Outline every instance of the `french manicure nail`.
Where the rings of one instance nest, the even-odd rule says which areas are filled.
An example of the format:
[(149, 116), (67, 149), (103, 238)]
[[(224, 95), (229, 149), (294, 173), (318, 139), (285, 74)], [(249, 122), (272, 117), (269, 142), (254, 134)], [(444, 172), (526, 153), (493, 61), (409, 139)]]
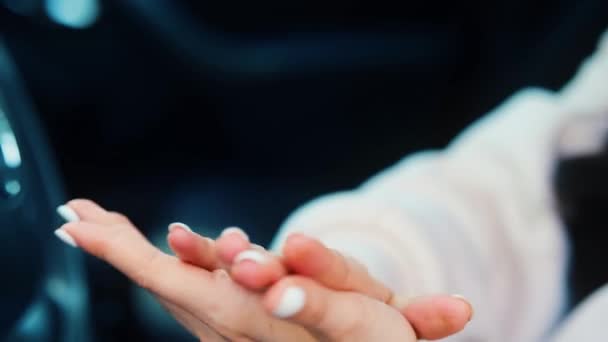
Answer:
[(57, 207), (56, 211), (65, 221), (70, 222), (75, 222), (80, 221), (80, 219), (76, 212), (73, 209), (66, 205), (61, 205)]
[(246, 250), (241, 252), (235, 257), (234, 262), (235, 264), (245, 260), (249, 260), (259, 264), (263, 264), (267, 262), (267, 257), (259, 251), (257, 250)]
[(61, 240), (65, 243), (73, 247), (78, 247), (77, 243), (76, 242), (73, 238), (73, 237), (69, 235), (69, 233), (63, 229), (59, 228), (54, 231), (54, 234)]
[(249, 241), (249, 236), (241, 229), (237, 227), (231, 227), (224, 229), (220, 236), (223, 236), (228, 234), (235, 233), (240, 235), (248, 241)]
[(189, 232), (192, 232), (192, 229), (187, 225), (183, 223), (179, 222), (173, 222), (175, 223), (171, 223), (168, 227), (169, 232), (173, 231), (173, 229), (178, 228), (184, 229), (185, 230)]
[(288, 318), (293, 316), (302, 310), (305, 304), (306, 300), (306, 294), (302, 288), (296, 287), (287, 287), (283, 292), (279, 303), (273, 312), (273, 315), (279, 318)]

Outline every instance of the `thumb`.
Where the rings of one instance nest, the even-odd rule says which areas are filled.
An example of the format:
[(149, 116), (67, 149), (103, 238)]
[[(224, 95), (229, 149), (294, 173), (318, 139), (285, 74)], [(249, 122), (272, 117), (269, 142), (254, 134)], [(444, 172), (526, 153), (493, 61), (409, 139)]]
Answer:
[(414, 328), (418, 336), (427, 340), (437, 340), (458, 333), (464, 329), (473, 316), (473, 307), (467, 300), (460, 296), (454, 295), (435, 295), (408, 299), (406, 303), (390, 303), (399, 309), (408, 321)]

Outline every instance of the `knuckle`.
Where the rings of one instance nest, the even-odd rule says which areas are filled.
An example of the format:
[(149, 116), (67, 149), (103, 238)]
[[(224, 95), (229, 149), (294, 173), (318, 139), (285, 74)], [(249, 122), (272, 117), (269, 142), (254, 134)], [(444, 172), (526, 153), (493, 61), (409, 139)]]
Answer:
[(108, 213), (114, 222), (126, 224), (131, 224), (131, 222), (127, 216), (121, 213), (113, 211), (112, 211)]

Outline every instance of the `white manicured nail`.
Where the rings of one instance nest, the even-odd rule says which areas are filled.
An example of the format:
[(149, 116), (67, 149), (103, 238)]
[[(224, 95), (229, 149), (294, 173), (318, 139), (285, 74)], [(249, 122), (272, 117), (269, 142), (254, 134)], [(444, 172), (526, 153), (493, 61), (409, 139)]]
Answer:
[(80, 221), (80, 219), (76, 212), (73, 209), (66, 205), (61, 205), (57, 207), (56, 211), (65, 221), (70, 222), (75, 222)]
[(230, 227), (225, 229), (224, 229), (220, 236), (223, 236), (228, 234), (235, 233), (240, 235), (243, 237), (248, 241), (249, 241), (249, 236), (241, 229), (237, 227)]
[(73, 247), (78, 247), (76, 242), (73, 238), (73, 237), (69, 235), (66, 231), (60, 228), (60, 229), (55, 230), (55, 235), (61, 240), (67, 244)]
[(306, 300), (306, 294), (302, 288), (296, 287), (287, 287), (284, 291), (278, 305), (273, 311), (273, 315), (279, 318), (288, 318), (293, 316), (302, 310), (305, 304)]
[(183, 223), (179, 222), (173, 222), (175, 223), (171, 223), (168, 227), (169, 232), (176, 228), (180, 228), (185, 230), (189, 232), (192, 232), (192, 229), (187, 225)]
[(266, 251), (264, 247), (260, 245), (256, 244), (251, 244), (251, 248), (262, 251)]
[(235, 264), (245, 260), (249, 260), (259, 264), (263, 264), (267, 262), (267, 257), (259, 251), (257, 250), (246, 250), (242, 252), (241, 252), (235, 257), (234, 262)]

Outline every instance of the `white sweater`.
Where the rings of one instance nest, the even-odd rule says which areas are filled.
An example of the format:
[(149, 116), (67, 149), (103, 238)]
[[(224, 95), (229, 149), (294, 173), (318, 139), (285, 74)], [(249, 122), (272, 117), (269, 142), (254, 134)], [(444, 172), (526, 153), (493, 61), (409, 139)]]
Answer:
[(552, 185), (553, 169), (560, 158), (595, 153), (602, 147), (604, 135), (608, 130), (608, 32), (594, 56), (587, 61), (573, 80), (557, 94), (538, 89), (523, 90), (461, 134), (445, 150), (422, 152), (407, 158), (376, 176), (355, 190), (324, 196), (299, 209), (287, 221), (273, 244), (278, 249), (289, 232), (297, 231), (321, 238), (330, 246), (359, 259), (371, 272), (397, 292), (411, 296), (438, 293), (458, 293), (470, 298), (475, 307), (475, 318), (463, 333), (447, 339), (451, 341), (527, 342), (548, 340), (562, 315), (567, 298), (566, 277), (568, 246), (564, 228), (558, 216)]

